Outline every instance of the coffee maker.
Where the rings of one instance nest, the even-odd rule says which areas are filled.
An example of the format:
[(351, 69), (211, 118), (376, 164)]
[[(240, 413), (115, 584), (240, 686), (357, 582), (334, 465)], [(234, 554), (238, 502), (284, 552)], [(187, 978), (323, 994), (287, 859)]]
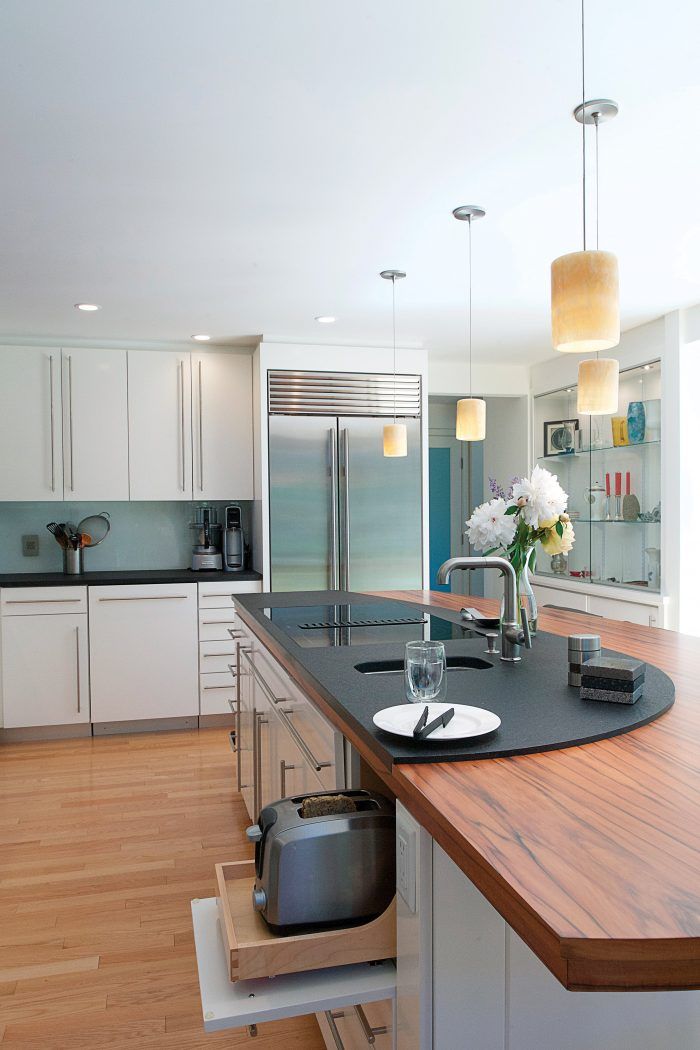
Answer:
[(225, 571), (234, 572), (244, 570), (244, 540), (241, 522), (241, 510), (239, 506), (232, 505), (225, 508), (225, 526), (223, 534), (223, 567)]
[(190, 524), (190, 528), (196, 530), (196, 540), (192, 550), (192, 562), (191, 566), (194, 571), (215, 570), (221, 571), (222, 567), (221, 533), (222, 527), (218, 520), (218, 513), (216, 508), (204, 504), (195, 508), (195, 520)]

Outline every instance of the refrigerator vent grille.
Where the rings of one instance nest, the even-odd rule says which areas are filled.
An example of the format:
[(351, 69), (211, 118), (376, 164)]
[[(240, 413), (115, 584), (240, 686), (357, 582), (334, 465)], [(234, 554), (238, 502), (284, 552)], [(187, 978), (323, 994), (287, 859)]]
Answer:
[(268, 407), (270, 415), (293, 415), (394, 416), (421, 417), (421, 375), (366, 374), (348, 373), (285, 371), (269, 371), (268, 376)]

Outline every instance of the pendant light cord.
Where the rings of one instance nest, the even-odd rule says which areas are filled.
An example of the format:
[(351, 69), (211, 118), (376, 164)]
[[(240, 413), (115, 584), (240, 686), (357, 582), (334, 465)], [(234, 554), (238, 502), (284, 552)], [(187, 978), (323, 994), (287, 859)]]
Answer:
[(470, 216), (468, 222), (468, 338), (469, 360), (469, 397), (472, 398), (473, 389), (472, 384), (472, 221)]
[(586, 207), (586, 115), (585, 106), (586, 102), (585, 83), (585, 0), (581, 0), (581, 41), (582, 63), (581, 75), (582, 91), (582, 104), (583, 108), (582, 117), (582, 167), (583, 171), (582, 188), (583, 222), (583, 251), (587, 250)]
[(395, 425), (396, 423), (396, 410), (397, 404), (396, 381), (396, 334), (395, 311), (395, 286), (396, 278), (394, 274), (392, 277), (392, 321), (393, 343), (393, 364), (394, 382), (393, 386), (394, 400), (394, 406), (393, 419)]
[(599, 250), (599, 113), (592, 113), (595, 129), (595, 186), (596, 216), (596, 251)]

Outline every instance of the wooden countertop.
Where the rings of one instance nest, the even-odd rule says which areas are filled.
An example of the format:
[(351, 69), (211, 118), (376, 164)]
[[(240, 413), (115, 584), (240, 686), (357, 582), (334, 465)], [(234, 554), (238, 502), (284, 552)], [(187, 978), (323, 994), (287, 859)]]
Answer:
[[(390, 776), (377, 770), (402, 802), (566, 988), (573, 990), (659, 990), (700, 988), (700, 640), (670, 632), (573, 612), (542, 610), (540, 628), (559, 635), (581, 632), (600, 633), (603, 645), (654, 663), (669, 674), (677, 687), (674, 708), (650, 725), (611, 739), (562, 750), (504, 759), (395, 766)], [(425, 591), (381, 592), (382, 596), (460, 609), (464, 597)], [(493, 614), (496, 602), (469, 597), (469, 604)], [(324, 713), (342, 729), (337, 716), (316, 696)], [(373, 757), (349, 734), (371, 766)]]

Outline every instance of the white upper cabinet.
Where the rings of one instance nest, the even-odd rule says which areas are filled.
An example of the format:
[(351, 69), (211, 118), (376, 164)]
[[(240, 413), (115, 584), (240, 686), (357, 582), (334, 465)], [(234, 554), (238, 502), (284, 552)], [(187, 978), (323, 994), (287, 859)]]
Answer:
[(192, 357), (192, 420), (194, 463), (194, 499), (219, 500), (245, 500), (254, 498), (253, 481), (252, 366), (252, 357), (233, 353), (194, 353)]
[(131, 500), (190, 500), (192, 495), (191, 365), (189, 352), (128, 351), (129, 496)]
[(64, 463), (64, 499), (82, 501), (108, 500), (129, 500), (127, 397), (127, 359), (125, 350), (79, 349), (63, 349), (62, 354), (62, 392)]
[(59, 349), (15, 348), (0, 348), (0, 458), (0, 501), (46, 501), (63, 499), (63, 479), (61, 433), (61, 394), (60, 353)]

